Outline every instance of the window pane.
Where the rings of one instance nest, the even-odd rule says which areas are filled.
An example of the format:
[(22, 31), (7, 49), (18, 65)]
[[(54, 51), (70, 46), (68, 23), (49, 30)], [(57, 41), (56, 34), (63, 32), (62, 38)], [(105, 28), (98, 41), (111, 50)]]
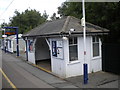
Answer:
[(70, 61), (78, 60), (78, 56), (77, 45), (72, 45), (74, 46), (69, 46), (69, 55)]
[(95, 42), (95, 37), (92, 37), (92, 42)]
[(9, 46), (11, 49), (11, 39), (9, 42)]
[(71, 38), (69, 38), (69, 44), (72, 44), (73, 43), (73, 39)]
[(93, 57), (98, 56), (99, 56), (99, 43), (94, 43), (93, 46)]
[(74, 37), (74, 44), (77, 44), (77, 37)]
[(99, 42), (99, 38), (97, 36), (96, 38), (96, 42)]

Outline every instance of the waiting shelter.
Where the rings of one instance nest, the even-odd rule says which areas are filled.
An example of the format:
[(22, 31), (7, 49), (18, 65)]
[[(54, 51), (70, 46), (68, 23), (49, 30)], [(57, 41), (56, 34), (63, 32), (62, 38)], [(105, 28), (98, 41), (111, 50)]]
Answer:
[[(36, 64), (39, 61), (43, 60), (47, 60), (49, 59), (51, 63), (51, 72), (61, 77), (66, 78), (74, 76), (83, 75), (83, 65), (85, 61), (84, 60), (84, 52), (83, 47), (84, 49), (83, 40), (83, 28), (81, 24), (81, 20), (72, 16), (68, 16), (57, 20), (52, 21), (48, 21), (37, 27), (33, 29), (27, 33), (23, 35), (23, 37), (26, 42), (26, 46), (27, 50), (26, 55), (27, 53), (27, 60), (32, 63)], [(102, 70), (102, 57), (101, 53), (102, 53), (101, 49), (102, 41), (101, 37), (108, 34), (109, 30), (105, 29), (93, 24), (86, 22), (86, 61), (88, 65), (88, 73), (100, 71)]]

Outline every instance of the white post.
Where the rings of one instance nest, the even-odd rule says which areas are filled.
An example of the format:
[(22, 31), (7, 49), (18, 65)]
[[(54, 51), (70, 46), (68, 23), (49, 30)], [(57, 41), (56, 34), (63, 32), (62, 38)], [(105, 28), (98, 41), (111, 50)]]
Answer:
[(84, 63), (86, 63), (86, 29), (85, 16), (85, 5), (84, 0), (82, 0), (82, 4), (83, 16), (83, 32), (84, 44)]
[(82, 0), (82, 4), (83, 16), (83, 23), (82, 21), (83, 25), (83, 31), (84, 45), (84, 62), (83, 67), (84, 71), (83, 69), (84, 73), (84, 84), (87, 84), (88, 82), (88, 68), (86, 58), (86, 53), (87, 55), (86, 50), (86, 29), (85, 16), (85, 2), (86, 1)]

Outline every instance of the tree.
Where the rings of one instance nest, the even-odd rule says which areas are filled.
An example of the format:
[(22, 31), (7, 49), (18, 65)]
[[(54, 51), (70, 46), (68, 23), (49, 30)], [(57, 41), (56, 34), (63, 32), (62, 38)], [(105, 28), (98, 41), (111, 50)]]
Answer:
[(56, 16), (56, 13), (52, 13), (54, 14), (50, 17), (52, 21), (53, 20), (59, 19), (60, 18)]
[(27, 10), (29, 9), (25, 10), (25, 11), (21, 13), (16, 10), (14, 13), (15, 13), (15, 17), (14, 15), (10, 20), (9, 26), (15, 26), (19, 27), (19, 33), (24, 33), (32, 29), (41, 24), (47, 20), (48, 16), (46, 12), (42, 13), (44, 14), (42, 16), (41, 13), (35, 10)]
[[(115, 2), (111, 3), (106, 2), (102, 3), (104, 2), (100, 3), (96, 2), (89, 3), (91, 2), (87, 2), (86, 4), (85, 2), (86, 16), (86, 21), (97, 25), (102, 27), (105, 28), (109, 29), (110, 31), (109, 36), (108, 34), (106, 41), (104, 42), (111, 42), (116, 43), (114, 42), (119, 43), (120, 43), (120, 16), (119, 18), (120, 14), (120, 2)], [(59, 7), (58, 8), (58, 15), (59, 13), (61, 17), (71, 15), (69, 16), (73, 16), (80, 19), (82, 18), (82, 3), (74, 2), (65, 2)]]
[(46, 21), (49, 15), (47, 15), (46, 10), (45, 10), (42, 16), (43, 16), (43, 17)]
[(0, 26), (0, 28), (7, 26), (8, 26), (6, 22), (5, 24), (4, 21)]
[(78, 17), (76, 18), (81, 18), (82, 16), (82, 7), (81, 9), (82, 5), (83, 4), (76, 2), (78, 3), (74, 2), (70, 3), (72, 2), (65, 2), (59, 7), (58, 8), (58, 15), (59, 13), (61, 17), (67, 16), (71, 15), (70, 16)]

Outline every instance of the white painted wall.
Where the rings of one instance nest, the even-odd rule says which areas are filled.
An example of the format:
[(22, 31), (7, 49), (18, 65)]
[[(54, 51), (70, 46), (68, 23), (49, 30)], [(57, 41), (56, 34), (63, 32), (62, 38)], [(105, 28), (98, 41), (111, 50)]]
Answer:
[[(101, 53), (102, 55), (101, 47), (102, 43), (100, 37), (99, 40), (99, 44), (100, 52), (99, 50), (100, 56), (96, 57), (93, 57), (93, 52), (92, 54), (93, 50), (94, 49), (91, 49), (91, 54), (90, 67), (90, 72), (95, 72), (103, 70), (102, 69), (102, 57)], [(92, 36), (91, 38), (91, 43), (92, 43)], [(91, 48), (92, 48), (92, 44), (91, 44)]]
[(96, 58), (98, 59), (92, 59), (90, 63), (90, 68), (91, 66), (90, 72), (95, 72), (103, 70), (102, 69), (102, 62), (101, 58)]
[(28, 61), (34, 64), (36, 64), (35, 61), (35, 54), (32, 52), (28, 52)]
[[(50, 53), (51, 53), (51, 69), (52, 69), (52, 71), (55, 74), (59, 76), (64, 78), (73, 77), (73, 76), (83, 75), (83, 64), (84, 64), (84, 50), (83, 49), (85, 48), (83, 47), (84, 45), (83, 45), (83, 37), (82, 36), (81, 37), (78, 37), (78, 60), (77, 61), (71, 61), (71, 62), (69, 61), (69, 43), (68, 40), (65, 40), (61, 38), (51, 38), (49, 39), (50, 40), (50, 46), (51, 46), (51, 48), (52, 48), (52, 41), (62, 41), (63, 42), (63, 59), (57, 58), (58, 57), (52, 56), (52, 49)], [(92, 57), (92, 36), (88, 36), (86, 37), (86, 51), (87, 51), (86, 60), (85, 62), (88, 64), (88, 73), (95, 72), (102, 70), (102, 60), (101, 60), (101, 42), (99, 38), (100, 46), (99, 47), (100, 47), (100, 56), (95, 58)], [(28, 52), (28, 61), (29, 61), (35, 64), (35, 51), (32, 52)], [(41, 49), (38, 50), (39, 51), (41, 50), (41, 53), (44, 52), (44, 55), (47, 55), (48, 53), (47, 50), (49, 50), (49, 48), (46, 48), (46, 46), (44, 47), (45, 49), (42, 50), (41, 49), (43, 48), (42, 46), (43, 46), (42, 43), (38, 43), (41, 44), (40, 48), (41, 47)], [(43, 50), (46, 50), (45, 52)], [(43, 42), (44, 45), (44, 42)], [(36, 57), (39, 58), (39, 57)], [(46, 44), (47, 45), (47, 44)], [(47, 54), (46, 53), (47, 53)], [(40, 58), (41, 58), (41, 57)]]
[[(27, 46), (28, 56), (28, 61), (34, 64), (36, 64), (35, 60), (35, 47), (33, 47), (34, 49), (31, 53), (29, 50), (29, 47), (28, 40), (34, 39), (32, 38), (28, 38), (27, 42)], [(34, 42), (35, 44), (35, 41)]]
[[(83, 48), (84, 50), (83, 43), (83, 37), (78, 37), (78, 61), (74, 61), (70, 62), (67, 63), (67, 70), (66, 77), (76, 76), (81, 75), (83, 75), (83, 66), (84, 62), (87, 62), (88, 66), (88, 73), (91, 73), (92, 71), (95, 72), (102, 70), (102, 66), (101, 53), (101, 42), (99, 38), (100, 46), (99, 45), (100, 50), (100, 57), (94, 58), (92, 56), (92, 36), (87, 36), (86, 39), (86, 50), (87, 52), (86, 57), (86, 61), (84, 61), (84, 52)], [(68, 60), (69, 62), (69, 59)]]
[(16, 44), (17, 46), (16, 41), (14, 38), (13, 43), (13, 52), (16, 51)]
[(13, 53), (13, 40), (11, 40), (11, 47), (10, 49), (10, 44), (8, 40), (8, 51), (12, 53)]
[[(63, 40), (63, 50), (64, 56), (63, 60), (60, 59), (53, 56), (52, 55), (52, 50), (51, 53), (51, 62), (52, 72), (56, 74), (61, 77), (65, 78), (74, 76), (83, 75), (83, 70), (84, 58), (83, 41), (83, 37), (78, 37), (78, 60), (76, 61), (71, 61), (70, 63), (69, 58), (69, 45), (68, 40), (64, 40), (61, 38), (56, 38), (58, 39), (53, 38), (49, 40), (52, 42), (53, 41)], [(87, 52), (86, 59), (85, 63), (86, 61), (88, 65), (88, 73), (91, 73), (94, 69), (94, 73), (95, 72), (102, 70), (102, 69), (101, 66), (102, 68), (101, 62), (102, 64), (101, 60), (102, 62), (101, 58), (101, 54), (100, 57), (94, 58), (92, 56), (92, 36), (87, 36), (86, 39), (86, 50)], [(101, 52), (101, 40), (100, 42), (100, 54)]]
[(25, 50), (25, 45), (26, 45), (24, 40), (23, 39), (19, 39), (19, 51), (20, 51), (24, 52)]
[[(84, 50), (83, 46), (84, 48), (83, 41), (83, 37), (78, 37), (78, 60), (74, 61), (72, 61), (70, 62), (68, 57), (67, 67), (67, 70), (66, 77), (70, 77), (74, 76), (83, 75), (83, 71), (84, 57)], [(86, 48), (87, 54), (86, 59), (87, 61), (86, 62), (88, 63), (88, 67), (89, 67), (90, 55), (90, 40), (91, 42), (90, 37), (86, 37)], [(69, 51), (69, 48), (68, 49)], [(89, 69), (88, 70), (89, 72)]]
[[(68, 55), (67, 51), (63, 51), (64, 55), (63, 53), (64, 57), (63, 55), (63, 59), (62, 59), (52, 56), (52, 49), (51, 52), (51, 68), (53, 73), (59, 76), (64, 78), (65, 76), (66, 78), (66, 64), (65, 64), (67, 53)], [(65, 41), (61, 38), (51, 38), (50, 41), (51, 49), (52, 47), (52, 41), (63, 41), (63, 50), (67, 50), (64, 48), (66, 48), (65, 43), (67, 42)]]
[[(19, 51), (25, 51), (25, 45), (26, 45), (24, 40), (23, 39), (19, 39)], [(13, 51), (16, 51), (16, 39), (14, 39), (13, 42)]]
[[(14, 39), (10, 39), (6, 42), (8, 42), (7, 50), (12, 53), (16, 51), (17, 50), (16, 47), (16, 39), (12, 38)], [(19, 51), (22, 52), (20, 51), (24, 52), (25, 50), (25, 41), (23, 39), (19, 39)], [(11, 47), (10, 49), (10, 45), (9, 40), (11, 40)]]

